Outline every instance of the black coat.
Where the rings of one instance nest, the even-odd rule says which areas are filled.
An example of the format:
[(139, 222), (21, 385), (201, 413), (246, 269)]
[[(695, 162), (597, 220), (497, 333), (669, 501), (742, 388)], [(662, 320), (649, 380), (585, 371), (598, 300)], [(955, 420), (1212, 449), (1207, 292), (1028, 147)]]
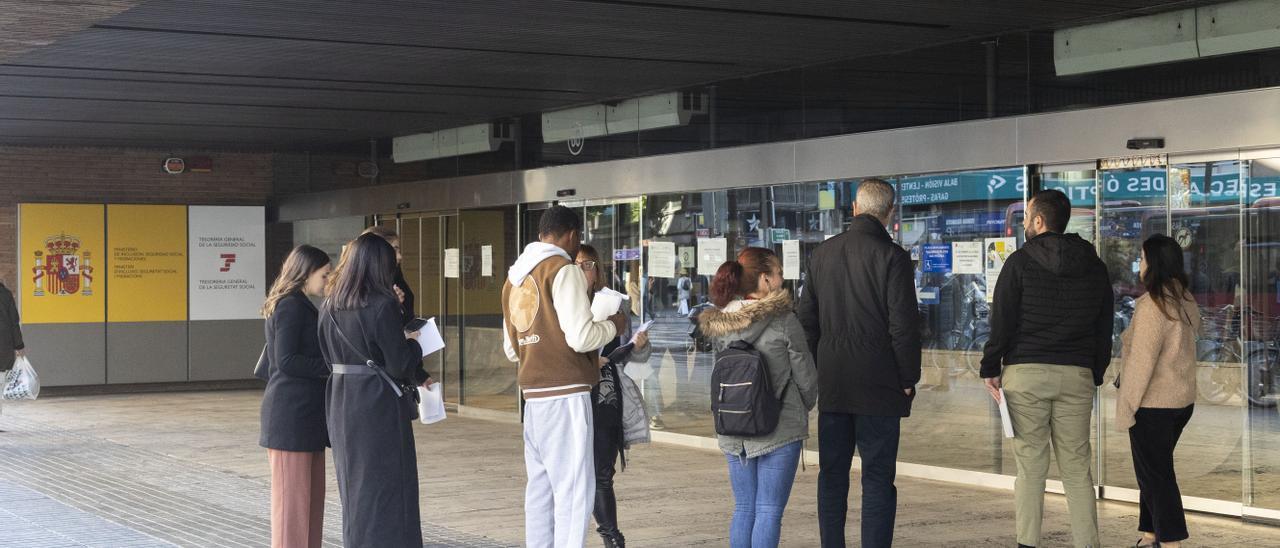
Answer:
[(265, 323), (268, 360), (268, 380), (261, 407), (261, 423), (260, 446), (272, 449), (302, 452), (323, 451), (329, 444), (325, 415), (325, 398), (326, 382), (330, 374), (329, 365), (322, 356), (317, 331), (318, 310), (302, 292), (294, 292), (279, 300), (272, 314)]
[(24, 349), (24, 345), (17, 306), (12, 293), (4, 284), (0, 283), (0, 371), (6, 371), (12, 368), (15, 357), (15, 351)]
[(798, 317), (806, 332), (807, 341), (817, 363), (819, 382), (819, 411), (878, 416), (909, 416), (913, 397), (903, 391), (919, 382), (921, 371), (920, 317), (915, 292), (913, 267), (909, 254), (892, 240), (881, 223), (872, 216), (862, 215), (853, 219), (848, 231), (821, 244), (811, 254), (806, 284), (798, 309)]
[(1114, 297), (1106, 266), (1098, 257), (1092, 244), (1073, 234), (1044, 233), (1031, 239), (1020, 249), (1009, 256), (997, 281), (990, 318), (990, 337), (985, 347), (980, 373), (983, 378), (1000, 376), (1002, 365), (1037, 363), (1084, 367), (1092, 370), (1095, 385), (1100, 385), (1111, 357), (1114, 314)]
[[(411, 388), (406, 388), (400, 398), (381, 376), (336, 374), (330, 378), (327, 394), (328, 428), (343, 511), (343, 545), (352, 548), (415, 547), (422, 546), (416, 452), (412, 426), (416, 411)], [(424, 382), (428, 376), (422, 367), (421, 348), (416, 341), (405, 339), (399, 304), (394, 296), (376, 296), (363, 308), (321, 313), (319, 329), (321, 348), (330, 364), (363, 365), (365, 355), (383, 368), (398, 384), (410, 386)], [(350, 341), (350, 346), (339, 334), (335, 322)]]

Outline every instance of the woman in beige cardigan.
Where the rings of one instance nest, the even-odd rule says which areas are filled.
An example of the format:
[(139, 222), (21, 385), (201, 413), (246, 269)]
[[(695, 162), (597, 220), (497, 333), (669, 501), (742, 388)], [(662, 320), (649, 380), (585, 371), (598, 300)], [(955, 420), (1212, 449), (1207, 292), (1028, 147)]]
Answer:
[(1137, 300), (1132, 323), (1122, 336), (1123, 358), (1119, 379), (1115, 423), (1118, 430), (1129, 434), (1136, 477), (1141, 492), (1139, 530), (1144, 534), (1135, 546), (1177, 547), (1188, 537), (1181, 499), (1174, 469), (1173, 452), (1180, 435), (1191, 417), (1196, 394), (1196, 338), (1200, 325), (1198, 306), (1189, 293), (1182, 250), (1176, 240), (1157, 234), (1143, 242), (1139, 276), (1148, 293)]

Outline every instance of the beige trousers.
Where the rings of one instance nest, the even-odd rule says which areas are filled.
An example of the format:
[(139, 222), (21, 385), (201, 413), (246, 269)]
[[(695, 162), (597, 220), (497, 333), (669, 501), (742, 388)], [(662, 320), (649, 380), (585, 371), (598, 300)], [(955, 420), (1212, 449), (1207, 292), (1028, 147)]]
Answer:
[(322, 544), (325, 489), (325, 452), (298, 452), (267, 449), (271, 470), (271, 516), (273, 548), (319, 548)]

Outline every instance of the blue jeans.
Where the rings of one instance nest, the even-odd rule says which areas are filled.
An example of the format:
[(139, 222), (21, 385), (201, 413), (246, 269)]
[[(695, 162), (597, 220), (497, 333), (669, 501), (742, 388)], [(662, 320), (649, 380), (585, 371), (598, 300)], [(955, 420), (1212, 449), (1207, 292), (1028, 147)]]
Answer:
[(856, 449), (861, 458), (862, 494), (861, 542), (864, 548), (887, 548), (892, 545), (897, 503), (895, 481), (901, 418), (824, 412), (819, 414), (819, 448), (818, 509), (821, 544), (823, 548), (844, 548), (847, 505), (852, 458)]
[(771, 452), (755, 458), (746, 458), (736, 455), (726, 455), (729, 468), (729, 474), (735, 499), (735, 505), (730, 532), (730, 548), (770, 548), (778, 546), (780, 538), (781, 519), (793, 485), (803, 442), (797, 441), (778, 448)]

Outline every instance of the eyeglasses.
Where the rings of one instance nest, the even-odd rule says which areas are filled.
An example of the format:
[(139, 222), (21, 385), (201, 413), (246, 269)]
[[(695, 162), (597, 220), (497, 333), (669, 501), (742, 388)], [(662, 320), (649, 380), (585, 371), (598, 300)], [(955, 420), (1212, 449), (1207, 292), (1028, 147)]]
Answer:
[(584, 271), (592, 271), (596, 270), (597, 264), (595, 261), (583, 261), (575, 263)]

